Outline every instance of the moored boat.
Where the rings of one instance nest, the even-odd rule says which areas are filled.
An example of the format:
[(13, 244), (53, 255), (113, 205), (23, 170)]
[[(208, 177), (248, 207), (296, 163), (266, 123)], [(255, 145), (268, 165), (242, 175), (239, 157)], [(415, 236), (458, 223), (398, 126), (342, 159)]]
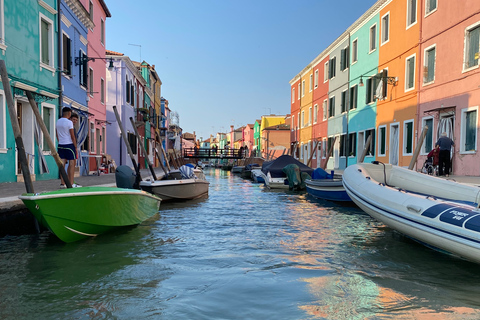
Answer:
[(140, 190), (106, 187), (79, 187), (40, 193), (25, 193), (19, 197), (39, 222), (54, 233), (59, 239), (65, 242), (73, 242), (89, 237), (93, 237), (119, 227), (129, 226), (138, 224), (149, 218), (158, 212), (161, 199), (155, 196)]
[(283, 155), (272, 161), (262, 163), (262, 170), (263, 176), (262, 176), (265, 181), (265, 185), (269, 188), (274, 189), (278, 188), (283, 189), (289, 189), (289, 183), (287, 179), (287, 174), (283, 170), (286, 166), (290, 164), (294, 164), (298, 166), (299, 174), (306, 173), (311, 176), (314, 170), (289, 155)]
[(343, 202), (347, 201), (351, 202), (351, 200), (344, 188), (341, 174), (336, 174), (332, 171), (330, 174), (321, 168), (318, 168), (313, 171), (312, 179), (308, 179), (305, 181), (307, 192), (311, 195), (317, 198), (332, 201), (336, 201)]
[(209, 187), (209, 183), (201, 169), (194, 169), (187, 166), (183, 166), (176, 170), (171, 170), (162, 180), (150, 181), (152, 180), (147, 180), (140, 182), (140, 188), (145, 191), (152, 193), (159, 197), (164, 201), (178, 201), (196, 199), (208, 195)]
[(480, 194), (480, 189), (476, 186), (459, 183), (423, 174), (396, 166), (376, 162), (372, 164), (357, 164), (347, 167), (343, 174), (344, 187), (351, 198), (357, 205), (372, 217), (384, 223), (388, 226), (428, 246), (475, 262), (480, 263), (480, 212), (479, 208)]

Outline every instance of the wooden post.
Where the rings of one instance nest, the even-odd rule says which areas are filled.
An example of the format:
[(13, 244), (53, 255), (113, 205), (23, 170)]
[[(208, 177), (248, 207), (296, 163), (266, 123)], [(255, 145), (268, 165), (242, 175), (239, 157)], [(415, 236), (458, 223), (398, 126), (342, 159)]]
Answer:
[(155, 132), (155, 133), (157, 137), (160, 141), (160, 148), (166, 163), (169, 172), (170, 170), (171, 172), (170, 163), (169, 165), (169, 160), (163, 147), (162, 140), (158, 132)]
[(311, 162), (313, 158), (314, 153), (315, 153), (318, 146), (319, 141), (317, 139), (314, 147), (313, 149), (312, 147), (312, 151), (311, 154), (307, 163), (307, 166), (310, 167), (311, 163)]
[(329, 159), (332, 153), (333, 153), (334, 147), (337, 137), (335, 136), (332, 144), (328, 152), (326, 159), (325, 158), (324, 162), (322, 166), (322, 170), (323, 169), (325, 170), (326, 167)]
[(422, 146), (426, 135), (428, 130), (428, 126), (425, 126), (422, 131), (422, 133), (417, 142), (417, 144), (413, 155), (408, 169), (411, 170), (413, 170)]
[(38, 107), (31, 92), (25, 90), (26, 95), (28, 99), (33, 112), (35, 116), (36, 120), (39, 125), (46, 140), (47, 144), (51, 151), (51, 155), (52, 155), (58, 167), (60, 174), (64, 181), (67, 188), (72, 188), (72, 180), (70, 182), (63, 163), (58, 154), (54, 143), (51, 138), (49, 133), (39, 112)]
[(154, 149), (155, 153), (155, 154), (163, 171), (165, 175), (167, 173), (166, 169), (163, 164), (163, 162), (156, 148)]
[(140, 139), (140, 136), (136, 127), (133, 117), (131, 117), (129, 118), (133, 127), (136, 137), (137, 138), (143, 154), (146, 160), (147, 164), (154, 179), (155, 180), (157, 180), (157, 178), (153, 168), (153, 166), (149, 159), (148, 160), (148, 155), (147, 153), (144, 145)]
[(358, 163), (363, 163), (365, 157), (368, 150), (369, 150), (372, 138), (372, 136), (371, 134), (368, 138), (361, 155), (359, 159), (358, 158)]
[(31, 177), (25, 150), (22, 137), (20, 128), (17, 117), (13, 96), (11, 90), (10, 84), (8, 79), (8, 75), (6, 65), (4, 60), (0, 60), (0, 74), (6, 98), (11, 122), (14, 133), (15, 140), (18, 152), (19, 159), (27, 193), (34, 193), (33, 183)]
[(140, 172), (139, 167), (136, 161), (128, 140), (124, 129), (121, 121), (120, 117), (116, 108), (116, 106), (111, 107), (113, 108), (116, 118), (118, 124), (121, 132), (121, 135), (127, 148), (127, 151), (130, 157), (136, 173), (136, 181), (134, 187), (135, 189), (139, 189), (139, 184), (141, 180)]

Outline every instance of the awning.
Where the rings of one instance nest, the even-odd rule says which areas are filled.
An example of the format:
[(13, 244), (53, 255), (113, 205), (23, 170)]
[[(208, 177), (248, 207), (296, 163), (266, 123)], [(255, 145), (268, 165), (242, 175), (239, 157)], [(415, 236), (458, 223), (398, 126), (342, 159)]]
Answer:
[(443, 111), (448, 112), (450, 111), (454, 113), (456, 108), (456, 106), (454, 106), (442, 107), (444, 106), (440, 107), (424, 111), (424, 113), (438, 112)]

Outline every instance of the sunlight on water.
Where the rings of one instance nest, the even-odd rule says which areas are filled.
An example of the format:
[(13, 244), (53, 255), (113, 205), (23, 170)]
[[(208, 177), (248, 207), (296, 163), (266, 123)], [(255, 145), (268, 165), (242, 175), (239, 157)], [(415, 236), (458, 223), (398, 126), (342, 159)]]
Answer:
[(372, 219), (357, 208), (314, 199), (306, 194), (271, 190), (218, 169), (208, 169), (206, 173), (210, 183), (209, 197), (188, 202), (162, 204), (160, 214), (135, 227), (116, 231), (90, 240), (65, 245), (48, 232), (37, 236), (6, 237), (0, 240), (0, 319), (436, 319), (480, 319), (480, 276), (477, 265), (430, 250), (402, 236)]

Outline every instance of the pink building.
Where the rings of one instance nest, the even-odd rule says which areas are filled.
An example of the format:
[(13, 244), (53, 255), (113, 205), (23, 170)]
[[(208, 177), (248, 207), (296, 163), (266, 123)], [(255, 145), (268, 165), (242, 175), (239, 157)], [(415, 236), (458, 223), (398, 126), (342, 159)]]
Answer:
[(417, 137), (419, 137), (423, 127), (428, 126), (429, 129), (417, 163), (417, 168), (421, 167), (426, 158), (426, 154), (433, 148), (437, 139), (442, 132), (446, 132), (453, 139), (455, 143), (452, 161), (454, 175), (480, 175), (480, 164), (478, 130), (478, 107), (480, 103), (480, 95), (479, 86), (480, 80), (479, 61), (480, 21), (479, 5), (477, 1), (465, 1), (465, 5), (460, 5), (455, 1), (443, 1), (438, 4), (433, 0), (424, 5), (420, 6), (422, 11), (421, 42), (419, 62), (423, 72), (417, 81), (419, 90), (418, 125)]
[[(112, 16), (103, 0), (79, 0), (88, 12), (94, 24), (93, 28), (89, 28), (87, 38), (88, 42), (87, 51), (87, 55), (89, 59), (88, 66), (87, 80), (88, 88), (86, 88), (88, 93), (88, 110), (91, 115), (89, 119), (88, 151), (91, 154), (101, 155), (106, 153), (106, 67), (108, 63), (105, 58), (106, 54), (106, 39), (105, 34), (106, 18)], [(96, 166), (96, 162), (92, 158), (90, 162), (90, 170)]]
[[(246, 148), (248, 149), (250, 153), (252, 149), (253, 151), (254, 143), (254, 125), (252, 124), (248, 124), (244, 127), (243, 131), (244, 143), (244, 147), (248, 147)], [(250, 154), (246, 155), (249, 156), (249, 155)]]

